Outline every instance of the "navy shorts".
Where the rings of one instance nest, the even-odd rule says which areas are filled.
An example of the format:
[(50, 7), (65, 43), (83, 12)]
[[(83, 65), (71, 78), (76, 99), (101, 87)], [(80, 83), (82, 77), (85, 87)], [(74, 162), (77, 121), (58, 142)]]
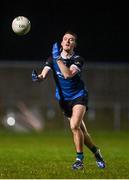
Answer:
[(88, 109), (88, 95), (86, 96), (82, 96), (70, 101), (59, 101), (59, 104), (65, 116), (70, 118), (72, 115), (72, 109), (74, 105), (80, 104), (86, 106), (87, 111)]

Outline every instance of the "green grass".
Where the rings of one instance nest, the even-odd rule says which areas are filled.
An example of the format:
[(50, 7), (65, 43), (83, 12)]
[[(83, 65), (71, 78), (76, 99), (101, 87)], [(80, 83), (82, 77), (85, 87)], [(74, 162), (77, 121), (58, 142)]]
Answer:
[(85, 147), (85, 169), (76, 171), (71, 170), (71, 165), (75, 159), (75, 149), (72, 140), (72, 134), (68, 131), (52, 131), (50, 132), (44, 132), (37, 134), (38, 133), (25, 134), (6, 132), (0, 132), (0, 178), (3, 179), (110, 179), (129, 179), (129, 132), (95, 132), (91, 135), (94, 140), (101, 149), (107, 165), (104, 170), (100, 169), (96, 166), (95, 160), (91, 152)]

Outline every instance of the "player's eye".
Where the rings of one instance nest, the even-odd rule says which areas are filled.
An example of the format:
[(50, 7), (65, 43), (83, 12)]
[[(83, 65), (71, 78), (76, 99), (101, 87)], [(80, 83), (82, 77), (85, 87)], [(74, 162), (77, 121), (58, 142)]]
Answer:
[(72, 38), (70, 38), (69, 41), (73, 42), (75, 40)]
[(64, 41), (67, 41), (67, 39), (68, 38), (64, 37)]

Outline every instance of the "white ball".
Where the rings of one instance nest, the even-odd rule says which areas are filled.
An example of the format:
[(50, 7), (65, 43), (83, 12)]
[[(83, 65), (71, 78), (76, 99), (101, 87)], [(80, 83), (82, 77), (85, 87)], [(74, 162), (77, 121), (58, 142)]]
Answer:
[(19, 16), (15, 18), (12, 22), (12, 28), (13, 32), (17, 34), (17, 35), (21, 35), (21, 36), (26, 34), (30, 31), (31, 27), (31, 24), (28, 18), (24, 16)]

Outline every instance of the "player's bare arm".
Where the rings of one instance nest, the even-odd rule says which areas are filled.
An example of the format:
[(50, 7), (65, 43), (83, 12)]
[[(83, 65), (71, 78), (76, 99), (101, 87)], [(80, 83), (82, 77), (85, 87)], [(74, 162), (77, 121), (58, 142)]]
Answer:
[(62, 60), (59, 59), (57, 62), (58, 65), (61, 71), (61, 72), (65, 78), (65, 79), (73, 77), (74, 75), (78, 73), (78, 69), (74, 66), (71, 65), (69, 69), (65, 64), (64, 64)]
[(38, 76), (38, 78), (40, 78), (42, 80), (46, 78), (50, 70), (51, 69), (47, 66), (45, 66), (42, 71)]

